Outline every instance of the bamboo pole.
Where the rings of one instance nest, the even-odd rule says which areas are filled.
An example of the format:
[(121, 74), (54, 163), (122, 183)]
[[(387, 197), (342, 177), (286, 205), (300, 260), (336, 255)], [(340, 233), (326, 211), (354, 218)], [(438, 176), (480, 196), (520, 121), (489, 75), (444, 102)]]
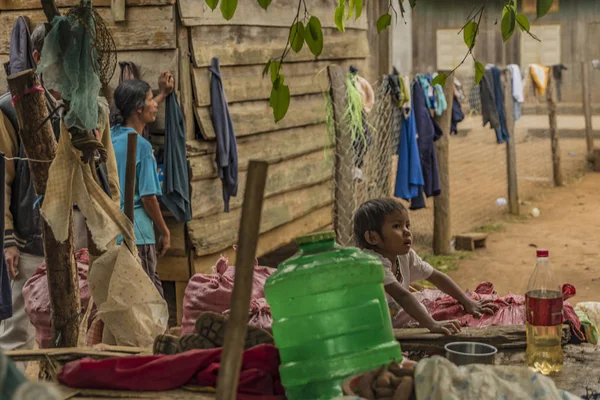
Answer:
[(263, 161), (250, 161), (248, 171), (238, 237), (239, 247), (236, 256), (236, 274), (230, 307), (231, 311), (225, 334), (225, 337), (217, 385), (217, 399), (224, 400), (235, 400), (236, 398), (242, 358), (247, 327), (256, 251), (258, 240), (263, 201), (267, 175), (268, 163)]
[(554, 99), (553, 88), (552, 75), (549, 73), (546, 92), (549, 115), (549, 121), (551, 141), (553, 176), (553, 181), (555, 186), (563, 186), (563, 178), (561, 168), (561, 162), (560, 147), (557, 124), (557, 120), (556, 103)]
[[(68, 218), (69, 232), (68, 239), (63, 243), (58, 242), (48, 224), (42, 219), (42, 228), (47, 269), (51, 310), (51, 320), (56, 347), (73, 347), (77, 345), (79, 326), (80, 301), (77, 271), (73, 253), (73, 214), (71, 209)], [(45, 96), (38, 76), (34, 70), (29, 70), (9, 76), (7, 80), (14, 103), (19, 125), (19, 135), (28, 158), (38, 160), (50, 161), (54, 159), (57, 146), (56, 139), (50, 121), (46, 120), (49, 114), (47, 109)], [(50, 162), (40, 162), (28, 161), (36, 193), (41, 197), (45, 194), (50, 166)]]
[(515, 130), (515, 122), (512, 110), (514, 100), (512, 94), (512, 76), (510, 70), (507, 69), (503, 71), (504, 77), (503, 91), (504, 97), (504, 103), (507, 129), (509, 134), (509, 138), (506, 143), (507, 177), (508, 205), (510, 214), (515, 215), (520, 215), (520, 210), (518, 191), (517, 162), (516, 159), (516, 146), (514, 134)]
[(448, 76), (449, 81), (444, 87), (444, 95), (447, 101), (448, 107), (440, 117), (436, 116), (436, 120), (444, 135), (435, 142), (435, 147), (438, 163), (438, 167), (441, 193), (434, 197), (434, 220), (433, 243), (433, 251), (435, 255), (451, 254), (451, 240), (452, 236), (451, 225), (450, 189), (449, 178), (449, 140), (452, 114), (453, 94), (453, 76), (449, 76), (449, 71), (441, 71)]
[(585, 134), (588, 154), (592, 154), (594, 147), (593, 131), (592, 118), (592, 103), (590, 85), (590, 67), (589, 62), (584, 61), (582, 64), (582, 84), (583, 108), (585, 120)]

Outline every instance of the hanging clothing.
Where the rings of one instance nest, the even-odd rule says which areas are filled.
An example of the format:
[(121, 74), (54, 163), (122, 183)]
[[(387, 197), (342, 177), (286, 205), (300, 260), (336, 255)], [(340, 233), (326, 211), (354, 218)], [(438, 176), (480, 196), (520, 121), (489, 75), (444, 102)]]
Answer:
[(456, 78), (454, 78), (454, 88), (453, 93), (454, 91), (454, 96), (456, 96), (460, 104), (466, 101), (466, 97), (464, 93), (463, 87), (460, 81)]
[[(439, 84), (435, 84), (434, 87), (436, 100), (435, 107), (435, 112), (437, 116), (441, 116), (448, 106), (443, 90), (443, 87)], [(433, 78), (437, 77), (437, 73), (433, 73)]]
[(19, 73), (29, 69), (33, 69), (37, 66), (33, 58), (33, 45), (30, 36), (28, 25), (24, 17), (20, 16), (14, 24), (12, 30), (10, 39), (9, 60), (7, 71), (7, 76), (13, 74)]
[(552, 71), (556, 90), (557, 98), (559, 102), (562, 100), (561, 88), (562, 84), (562, 71), (564, 71), (568, 70), (568, 68), (562, 64), (552, 65)]
[(496, 102), (494, 86), (494, 80), (491, 68), (492, 67), (488, 66), (485, 69), (483, 78), (479, 84), (481, 101), (481, 110), (483, 121), (483, 126), (485, 126), (489, 123), (491, 129), (498, 129), (500, 126), (500, 121), (497, 108), (496, 107)]
[(229, 111), (221, 77), (220, 64), (219, 58), (214, 57), (211, 61), (211, 65), (209, 69), (212, 74), (210, 86), (211, 90), (211, 114), (213, 126), (215, 132), (217, 143), (216, 161), (218, 170), (218, 175), (222, 182), (224, 206), (224, 212), (230, 212), (229, 203), (230, 197), (237, 195), (238, 185), (238, 160), (236, 139), (233, 125)]
[(419, 82), (422, 89), (425, 97), (425, 101), (428, 109), (434, 110), (436, 107), (436, 98), (434, 88), (430, 84), (432, 80), (432, 76), (428, 73), (424, 75), (420, 74), (417, 74), (416, 77)]
[(175, 92), (173, 92), (166, 98), (165, 127), (165, 149), (163, 195), (161, 200), (173, 215), (180, 222), (187, 222), (191, 220), (191, 209), (189, 193), (189, 186), (188, 169), (186, 155), (186, 137), (185, 124), (182, 111), (179, 106)]
[(354, 83), (360, 94), (363, 101), (363, 109), (365, 113), (369, 113), (372, 109), (374, 105), (375, 97), (372, 87), (367, 80), (360, 76), (356, 73), (354, 76)]
[(414, 83), (412, 92), (413, 100), (412, 108), (417, 130), (418, 138), (417, 140), (419, 151), (424, 184), (420, 194), (411, 200), (411, 209), (423, 208), (425, 205), (423, 194), (428, 197), (440, 195), (441, 191), (439, 178), (438, 165), (434, 144), (443, 134), (441, 130), (431, 114), (426, 97), (426, 92), (421, 83), (422, 79), (416, 79)]
[(504, 103), (504, 97), (502, 89), (502, 85), (500, 77), (500, 71), (495, 65), (492, 69), (494, 89), (495, 94), (496, 106), (499, 118), (500, 124), (499, 128), (495, 129), (496, 133), (497, 141), (499, 144), (507, 141), (510, 139), (507, 127), (506, 119), (506, 115)]
[(530, 64), (529, 67), (529, 71), (536, 88), (538, 96), (543, 96), (548, 85), (550, 68), (537, 64)]
[(409, 76), (403, 76), (400, 80), (402, 91), (405, 100), (402, 106), (402, 109), (404, 117), (407, 118), (410, 116), (412, 107), (411, 82)]
[(407, 119), (402, 117), (400, 139), (398, 147), (398, 161), (394, 195), (398, 198), (409, 200), (418, 196), (419, 190), (424, 184), (418, 145), (417, 140), (417, 130), (414, 116), (412, 115)]
[(462, 110), (462, 108), (457, 96), (453, 96), (453, 104), (451, 122), (451, 126), (450, 133), (458, 134), (458, 132), (457, 125), (464, 120), (464, 114)]
[(516, 122), (520, 118), (521, 114), (521, 105), (524, 101), (524, 95), (523, 80), (520, 68), (517, 64), (512, 64), (507, 66), (507, 67), (511, 73), (512, 81), (513, 112), (513, 117)]

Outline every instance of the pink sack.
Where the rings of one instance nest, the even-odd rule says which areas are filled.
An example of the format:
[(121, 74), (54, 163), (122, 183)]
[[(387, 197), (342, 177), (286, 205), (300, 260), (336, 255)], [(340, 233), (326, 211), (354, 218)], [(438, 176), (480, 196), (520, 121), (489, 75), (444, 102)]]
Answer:
[[(221, 256), (214, 267), (212, 274), (195, 274), (190, 280), (186, 288), (183, 303), (182, 334), (189, 334), (195, 332), (195, 320), (204, 312), (209, 311), (221, 314), (230, 308), (230, 303), (235, 275), (235, 266), (229, 265), (229, 261), (225, 256)], [(275, 270), (270, 268), (258, 266), (258, 261), (255, 261), (253, 280), (253, 286), (251, 299), (258, 299), (264, 297), (264, 286), (267, 279)]]
[[(248, 325), (260, 328), (267, 331), (271, 333), (271, 331), (273, 320), (270, 308), (265, 298), (264, 298), (251, 299), (249, 315)], [(229, 309), (222, 314), (229, 315), (230, 311)]]
[[(48, 287), (46, 262), (44, 261), (31, 277), (25, 284), (23, 288), (23, 294), (26, 312), (32, 324), (36, 329), (36, 342), (40, 348), (48, 348), (52, 347), (53, 331), (51, 325), (51, 316), (50, 297)], [(89, 256), (87, 249), (81, 249), (76, 256), (77, 267), (81, 305), (81, 313), (84, 314), (87, 308), (90, 298), (90, 292), (87, 279), (88, 272)]]

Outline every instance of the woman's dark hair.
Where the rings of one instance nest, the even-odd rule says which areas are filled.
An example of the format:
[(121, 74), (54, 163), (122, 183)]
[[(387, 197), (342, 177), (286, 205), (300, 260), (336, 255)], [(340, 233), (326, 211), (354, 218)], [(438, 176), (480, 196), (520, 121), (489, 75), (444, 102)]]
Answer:
[(405, 211), (406, 209), (400, 202), (392, 198), (382, 198), (378, 199), (370, 200), (361, 205), (354, 215), (354, 236), (357, 247), (368, 249), (372, 247), (365, 239), (365, 233), (371, 231), (375, 231), (382, 237), (382, 229), (386, 215), (396, 211)]
[(128, 118), (137, 110), (144, 107), (147, 94), (151, 87), (147, 82), (135, 79), (126, 80), (119, 84), (115, 90), (114, 95), (114, 107), (112, 107), (111, 118), (111, 126), (125, 123)]

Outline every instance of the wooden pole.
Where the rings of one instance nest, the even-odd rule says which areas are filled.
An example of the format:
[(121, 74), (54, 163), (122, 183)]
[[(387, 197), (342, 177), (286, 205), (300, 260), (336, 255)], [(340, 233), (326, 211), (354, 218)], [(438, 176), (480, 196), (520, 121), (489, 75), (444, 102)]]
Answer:
[(560, 148), (557, 124), (557, 120), (556, 103), (554, 99), (553, 88), (552, 75), (549, 73), (547, 87), (546, 91), (549, 114), (549, 121), (551, 142), (553, 173), (553, 181), (555, 186), (563, 186), (563, 178), (561, 170), (561, 161)]
[(124, 204), (124, 212), (131, 222), (134, 222), (134, 195), (135, 191), (136, 169), (137, 145), (138, 135), (135, 131), (128, 134), (127, 150), (126, 173), (126, 178)]
[(230, 307), (230, 315), (226, 330), (217, 385), (217, 393), (216, 398), (222, 400), (235, 400), (236, 398), (242, 358), (247, 327), (255, 259), (259, 233), (264, 194), (267, 176), (268, 163), (263, 161), (250, 161), (247, 176), (238, 237), (239, 247), (236, 256), (236, 271)]
[(592, 117), (592, 109), (591, 107), (592, 103), (590, 85), (590, 67), (589, 62), (582, 62), (582, 88), (583, 104), (583, 108), (585, 119), (585, 132), (587, 148), (588, 154), (591, 154), (594, 148), (593, 132)]
[[(441, 116), (436, 116), (436, 120), (444, 135), (434, 143), (437, 156), (441, 192), (440, 195), (434, 197), (434, 220), (433, 243), (433, 251), (435, 255), (451, 254), (451, 240), (452, 236), (451, 225), (450, 189), (449, 178), (449, 140), (451, 124), (453, 96), (454, 85), (453, 84), (453, 76), (448, 76), (448, 81), (444, 87), (444, 95), (447, 101), (448, 106)], [(449, 74), (449, 71), (443, 71), (439, 73)]]
[(347, 105), (346, 71), (337, 66), (329, 66), (328, 70), (335, 131), (335, 180), (334, 203), (334, 226), (339, 244), (346, 246), (353, 245), (353, 240), (354, 186), (354, 152), (350, 130), (344, 116)]
[(508, 198), (509, 213), (513, 215), (520, 215), (520, 209), (518, 191), (518, 183), (517, 170), (516, 151), (515, 122), (513, 112), (514, 100), (512, 94), (512, 74), (507, 68), (503, 73), (504, 75), (503, 90), (506, 121), (507, 128), (509, 135), (509, 139), (506, 143), (507, 184)]
[[(51, 319), (56, 347), (73, 347), (77, 345), (79, 326), (80, 301), (77, 271), (73, 253), (73, 218), (72, 207), (68, 217), (69, 232), (68, 239), (63, 243), (58, 242), (55, 238), (51, 229), (42, 218), (42, 228), (47, 269), (47, 274), (52, 314)], [(57, 144), (52, 126), (49, 120), (42, 124), (48, 116), (45, 96), (38, 76), (34, 70), (28, 70), (23, 72), (9, 76), (7, 80), (10, 91), (13, 97), (19, 125), (19, 136), (29, 159), (53, 161), (56, 152)], [(50, 163), (29, 161), (31, 175), (36, 193), (41, 196), (45, 194), (49, 171)]]

